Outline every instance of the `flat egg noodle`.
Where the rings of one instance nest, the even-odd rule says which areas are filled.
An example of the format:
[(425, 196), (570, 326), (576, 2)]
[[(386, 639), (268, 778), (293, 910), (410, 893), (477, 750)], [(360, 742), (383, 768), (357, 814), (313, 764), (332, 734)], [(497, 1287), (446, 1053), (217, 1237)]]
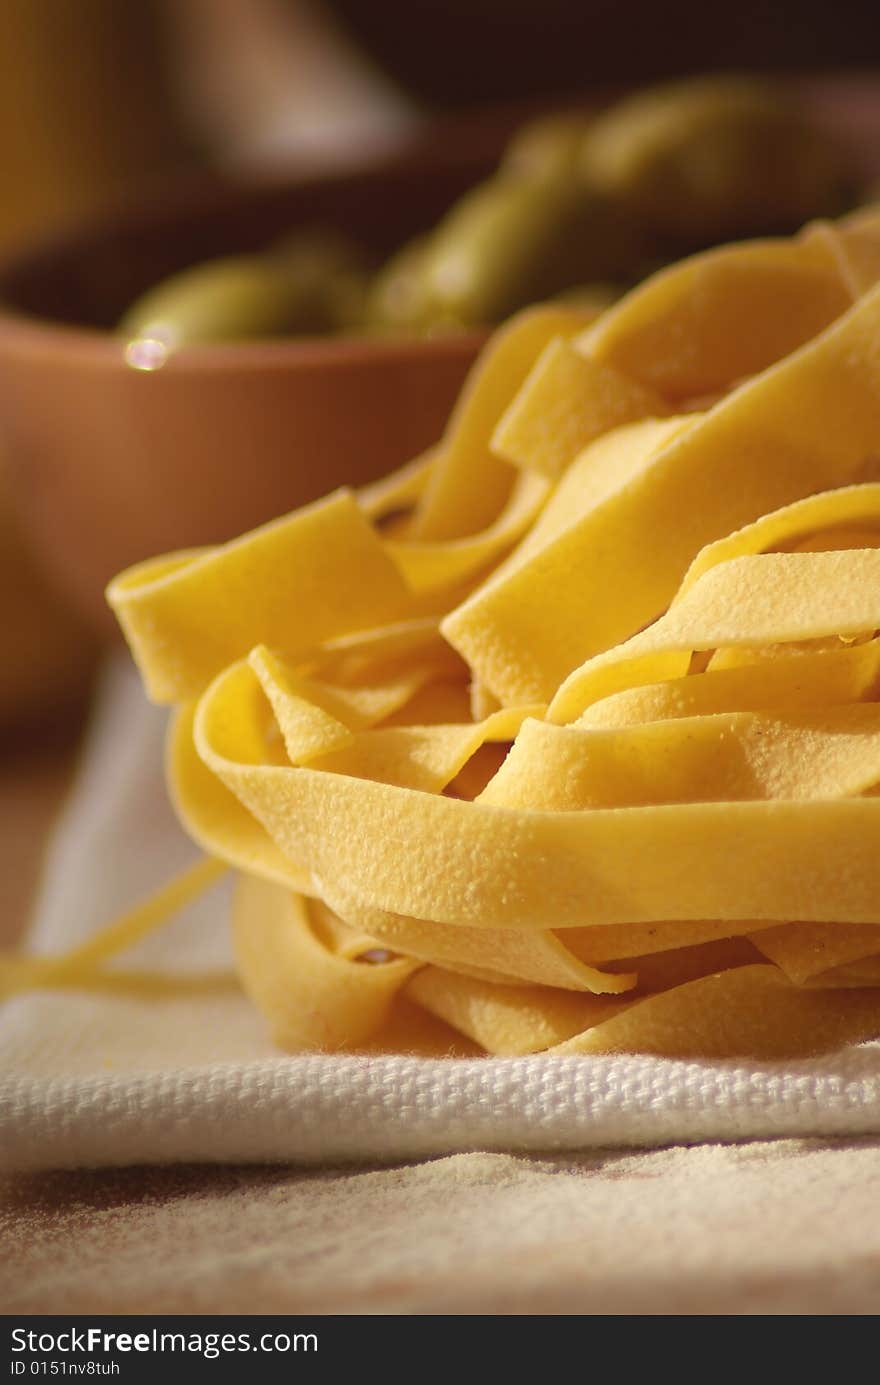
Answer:
[[(505, 703), (548, 697), (536, 684), (536, 661), (564, 672), (656, 619), (673, 599), (692, 559), (706, 544), (805, 495), (853, 482), (866, 458), (876, 453), (880, 434), (880, 367), (875, 346), (880, 337), (880, 288), (875, 288), (819, 337), (743, 385), (657, 448), (645, 447), (645, 425), (631, 426), (624, 436), (633, 443), (634, 462), (608, 467), (608, 483), (597, 488), (575, 516), (575, 525), (556, 539), (560, 560), (552, 567), (552, 548), (521, 562), (515, 551), (503, 575), (494, 577), (447, 617), (441, 628), (491, 691)], [(618, 431), (591, 445), (576, 464), (589, 471), (594, 460), (600, 468), (619, 435)], [(561, 591), (578, 593), (578, 600), (548, 603), (539, 576), (551, 568)], [(539, 662), (531, 651), (533, 641), (546, 626)], [(590, 592), (589, 608), (580, 595)]]
[(773, 658), (758, 659), (754, 646), (742, 649), (743, 663), (735, 667), (730, 665), (731, 646), (727, 648), (728, 667), (718, 667), (714, 655), (709, 670), (625, 689), (602, 698), (585, 709), (575, 725), (599, 727), (626, 726), (680, 717), (711, 716), (719, 712), (752, 711), (800, 711), (855, 702), (874, 695), (880, 675), (880, 640), (875, 638), (863, 643), (847, 644), (836, 641), (836, 649), (803, 650), (796, 645), (775, 646)]
[[(621, 423), (669, 412), (668, 402), (720, 395), (742, 379), (762, 371), (821, 332), (880, 276), (880, 257), (858, 273), (851, 265), (866, 238), (875, 253), (876, 236), (852, 227), (840, 229), (819, 222), (794, 242), (757, 242), (697, 256), (654, 276), (573, 342), (551, 342), (498, 425), (493, 441), (494, 449), (513, 462), (557, 476), (594, 437)], [(741, 330), (747, 317), (750, 330)]]
[(511, 547), (526, 532), (540, 510), (551, 489), (544, 478), (534, 475), (526, 475), (514, 479), (508, 500), (497, 519), (474, 537), (432, 542), (401, 539), (387, 541), (386, 549), (412, 590), (418, 593), (442, 590), (468, 578), (490, 564)]
[(551, 811), (692, 802), (825, 799), (858, 795), (880, 781), (880, 704), (872, 703), (799, 712), (741, 712), (679, 718), (630, 727), (603, 729), (560, 726), (527, 719), (507, 759), (478, 800), (483, 803)]
[[(876, 986), (880, 740), (876, 692), (880, 652), (880, 488), (869, 481), (879, 451), (880, 219), (861, 216), (784, 241), (725, 248), (660, 274), (591, 325), (556, 307), (519, 315), (486, 348), (439, 447), (383, 484), (334, 496), (219, 549), (170, 556), (122, 574), (109, 591), (152, 697), (178, 704), (169, 745), (169, 781), (180, 818), (211, 855), (241, 870), (233, 928), (241, 977), (283, 1047), (331, 1049), (462, 1042), (495, 1053), (640, 1051), (710, 1057), (784, 1057), (816, 1052), (880, 1033), (880, 987)], [(478, 761), (495, 767), (471, 777), (475, 800), (451, 796)]]
[(596, 315), (560, 306), (547, 305), (523, 311), (496, 332), (478, 360), (452, 412), (443, 441), (439, 445), (428, 484), (413, 519), (409, 538), (432, 542), (465, 538), (492, 525), (506, 504), (518, 473), (489, 446), (500, 416), (547, 343), (557, 336), (572, 336)]
[(683, 1057), (699, 1056), (705, 1058), (757, 1057), (768, 1060), (800, 1057), (835, 1049), (874, 1035), (880, 1030), (880, 993), (877, 989), (815, 990), (792, 985), (774, 966), (753, 965), (733, 968), (648, 997), (621, 1009), (619, 1014), (555, 1047), (555, 1052), (569, 1054), (641, 1052)]
[(439, 968), (427, 968), (415, 975), (407, 988), (408, 993), (423, 1007), (475, 1041), (488, 1052), (506, 1056), (519, 1056), (553, 1048), (616, 1013), (625, 1003), (605, 996), (582, 995), (549, 988), (501, 986), (476, 978), (452, 975)]
[[(310, 921), (304, 898), (251, 876), (242, 876), (238, 882), (233, 915), (233, 935), (237, 963), (245, 990), (259, 1008), (271, 1018), (274, 1038), (284, 1047), (330, 1049), (352, 1047), (371, 1034), (387, 1016), (397, 991), (420, 964), (414, 960), (398, 959), (377, 967), (341, 957), (321, 943)], [(250, 921), (255, 914), (261, 922), (258, 931)], [(265, 954), (272, 955), (272, 967), (264, 966)]]
[(566, 990), (605, 994), (627, 991), (637, 981), (631, 967), (615, 975), (588, 965), (549, 929), (530, 931), (498, 928), (470, 929), (396, 914), (356, 902), (336, 883), (318, 882), (321, 897), (342, 917), (361, 928), (369, 937), (398, 953), (418, 957), (454, 971), (506, 984), (521, 980)]
[[(851, 276), (841, 271), (841, 249), (850, 233), (847, 221), (837, 223), (835, 246), (812, 226), (794, 240), (756, 241), (712, 250), (660, 271), (631, 292), (574, 341), (577, 348), (673, 402), (727, 391), (734, 383), (763, 371), (816, 337), (849, 307), (855, 296)], [(873, 280), (859, 291), (866, 292)]]
[(836, 223), (824, 221), (812, 223), (807, 234), (815, 240), (821, 239), (834, 259), (841, 280), (854, 298), (863, 295), (880, 277), (880, 214), (875, 206), (869, 205), (855, 211)]
[(549, 719), (561, 723), (576, 720), (589, 705), (618, 691), (686, 674), (691, 653), (727, 647), (795, 643), (828, 636), (855, 636), (880, 629), (880, 550), (865, 549), (839, 552), (743, 555), (711, 568), (653, 624), (630, 639), (584, 663), (563, 682), (548, 708)]
[(661, 396), (607, 365), (603, 365), (579, 351), (561, 336), (548, 344), (498, 424), (491, 440), (494, 452), (515, 464), (555, 479), (562, 475), (574, 458), (593, 441), (614, 428), (649, 417), (660, 417), (670, 412)]
[[(165, 562), (142, 564), (122, 575), (108, 588), (108, 598), (141, 667), (150, 671), (146, 678), (147, 692), (157, 702), (180, 702), (198, 694), (217, 673), (260, 643), (294, 656), (335, 635), (388, 622), (406, 613), (409, 590), (350, 492), (341, 491), (230, 543), (169, 568)], [(358, 582), (351, 583), (351, 570), (358, 572)]]
[(446, 661), (423, 656), (417, 663), (391, 674), (386, 680), (353, 687), (308, 676), (263, 646), (259, 646), (249, 654), (249, 660), (271, 705), (291, 763), (305, 763), (316, 756), (350, 745), (358, 732), (384, 721), (407, 706), (427, 685), (448, 671)]
[(765, 957), (779, 967), (793, 983), (802, 984), (844, 965), (867, 958), (880, 951), (880, 926), (872, 924), (839, 924), (833, 928), (818, 923), (788, 923), (761, 930), (753, 939), (754, 944)]
[[(249, 763), (237, 750), (253, 741), (254, 676), (246, 663), (221, 674), (202, 699), (195, 717), (194, 739), (198, 755), (262, 824), (282, 853), (331, 887), (335, 880), (358, 903), (406, 916), (475, 927), (554, 928), (663, 919), (742, 919), (874, 921), (880, 864), (875, 848), (880, 799), (861, 798), (814, 802), (783, 801), (681, 804), (581, 812), (537, 812), (473, 803), (311, 769)], [(739, 857), (750, 859), (755, 868), (744, 873)], [(728, 850), (734, 833), (738, 851)]]
[(605, 535), (608, 514), (628, 487), (650, 470), (668, 442), (694, 426), (693, 418), (644, 421), (617, 429), (588, 448), (566, 472), (538, 521), (517, 549), (475, 593), (441, 622), (442, 632), (502, 704), (534, 700), (549, 701), (562, 678), (595, 650), (615, 643), (621, 630), (640, 620), (642, 597), (642, 568), (652, 560), (629, 552), (612, 593), (608, 587)]
[(615, 963), (633, 966), (633, 959), (646, 956), (657, 957), (666, 950), (681, 951), (719, 941), (723, 943), (735, 938), (750, 937), (758, 931), (775, 925), (753, 920), (715, 920), (663, 921), (659, 920), (644, 924), (597, 925), (585, 928), (564, 929), (565, 942), (569, 949), (585, 961), (596, 964)]
[(836, 532), (860, 525), (865, 537), (872, 533), (880, 543), (880, 484), (865, 482), (803, 497), (792, 504), (762, 516), (758, 520), (703, 548), (688, 568), (673, 603), (678, 602), (700, 577), (712, 567), (736, 557), (769, 552), (827, 535), (832, 548)]

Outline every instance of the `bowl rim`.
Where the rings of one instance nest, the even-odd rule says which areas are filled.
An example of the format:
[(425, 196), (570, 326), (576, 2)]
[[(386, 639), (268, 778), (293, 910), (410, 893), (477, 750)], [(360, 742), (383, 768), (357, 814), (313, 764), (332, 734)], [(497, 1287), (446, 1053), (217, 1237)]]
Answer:
[(291, 366), (316, 369), (348, 369), (379, 362), (391, 366), (425, 358), (434, 362), (459, 359), (474, 352), (487, 340), (493, 329), (446, 330), (427, 336), (347, 334), (286, 336), (192, 345), (169, 350), (167, 357), (154, 367), (139, 366), (126, 358), (131, 339), (114, 330), (82, 326), (37, 317), (0, 305), (0, 351), (11, 350), (20, 358), (51, 354), (68, 359), (73, 351), (77, 365), (111, 369), (123, 368), (133, 376), (187, 373), (288, 370)]
[[(4, 298), (8, 289), (19, 278), (70, 257), (71, 263), (90, 246), (123, 235), (159, 236), (182, 218), (221, 215), (225, 209), (292, 193), (308, 197), (310, 190), (363, 189), (366, 196), (380, 182), (425, 175), (424, 158), (429, 155), (431, 171), (451, 176), (481, 176), (481, 169), (495, 158), (500, 144), (492, 126), (477, 145), (456, 137), (448, 148), (442, 143), (443, 123), (439, 120), (392, 151), (345, 166), (301, 175), (278, 173), (237, 176), (212, 172), (158, 179), (144, 192), (123, 197), (110, 205), (8, 250), (0, 259), (0, 348), (22, 354), (75, 354), (78, 362), (108, 367), (124, 366), (134, 374), (158, 373), (128, 364), (124, 355), (130, 339), (116, 329), (37, 313)], [(391, 363), (423, 357), (434, 359), (458, 358), (486, 340), (492, 329), (488, 327), (443, 329), (427, 334), (342, 332), (334, 335), (300, 334), (190, 345), (169, 351), (161, 370), (189, 371), (284, 368), (292, 364), (319, 367), (356, 365), (375, 360)]]

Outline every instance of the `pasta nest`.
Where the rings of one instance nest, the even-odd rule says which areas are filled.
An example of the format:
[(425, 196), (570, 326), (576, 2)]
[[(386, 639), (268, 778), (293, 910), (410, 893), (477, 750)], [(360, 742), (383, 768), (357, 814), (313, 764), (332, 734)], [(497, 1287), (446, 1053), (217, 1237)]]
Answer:
[(108, 592), (152, 699), (175, 706), (167, 772), (176, 809), (193, 839), (240, 874), (233, 918), (240, 977), (283, 1047), (495, 1054), (645, 1052), (680, 1055), (773, 1057), (814, 1053), (880, 1032), (880, 221), (872, 209), (837, 223), (813, 223), (795, 238), (744, 243), (700, 255), (659, 273), (597, 317), (553, 304), (526, 310), (497, 331), (484, 351), (435, 450), (360, 493), (343, 490), (221, 547), (159, 558), (121, 574)]

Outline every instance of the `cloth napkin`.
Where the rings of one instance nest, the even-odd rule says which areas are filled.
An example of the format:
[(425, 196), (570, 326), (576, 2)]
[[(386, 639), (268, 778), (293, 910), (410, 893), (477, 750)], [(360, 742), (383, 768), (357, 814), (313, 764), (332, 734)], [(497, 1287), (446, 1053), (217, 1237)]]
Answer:
[[(37, 992), (15, 998), (0, 1009), (0, 1166), (27, 1170), (185, 1161), (329, 1164), (350, 1161), (393, 1161), (467, 1151), (573, 1151), (605, 1146), (658, 1146), (709, 1141), (880, 1133), (880, 1043), (862, 1045), (816, 1060), (768, 1064), (681, 1061), (640, 1056), (443, 1059), (282, 1054), (273, 1048), (262, 1018), (234, 987), (153, 1000), (77, 991)], [(170, 812), (163, 780), (164, 714), (145, 703), (136, 674), (122, 658), (108, 665), (76, 785), (50, 848), (28, 947), (39, 954), (62, 951), (164, 883), (198, 856)], [(220, 884), (124, 957), (126, 967), (231, 968), (228, 934), (228, 885)]]

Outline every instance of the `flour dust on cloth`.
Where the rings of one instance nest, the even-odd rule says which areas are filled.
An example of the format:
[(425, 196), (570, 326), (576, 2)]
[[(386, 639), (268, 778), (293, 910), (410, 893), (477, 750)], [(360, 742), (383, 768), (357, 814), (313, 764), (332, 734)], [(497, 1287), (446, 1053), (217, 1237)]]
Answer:
[[(862, 1044), (819, 1059), (757, 1064), (738, 1061), (687, 1061), (633, 1055), (431, 1059), (400, 1056), (281, 1055), (271, 1044), (265, 1022), (233, 981), (226, 882), (221, 882), (125, 955), (124, 968), (163, 972), (172, 980), (161, 998), (124, 991), (37, 990), (13, 998), (0, 1008), (0, 1162), (6, 1168), (31, 1169), (187, 1161), (320, 1163), (400, 1160), (466, 1151), (545, 1151), (815, 1135), (880, 1134), (880, 1043)], [(189, 865), (196, 854), (168, 807), (163, 772), (164, 714), (146, 703), (134, 671), (122, 660), (108, 668), (76, 786), (50, 849), (43, 887), (27, 946), (41, 956), (68, 949)]]

